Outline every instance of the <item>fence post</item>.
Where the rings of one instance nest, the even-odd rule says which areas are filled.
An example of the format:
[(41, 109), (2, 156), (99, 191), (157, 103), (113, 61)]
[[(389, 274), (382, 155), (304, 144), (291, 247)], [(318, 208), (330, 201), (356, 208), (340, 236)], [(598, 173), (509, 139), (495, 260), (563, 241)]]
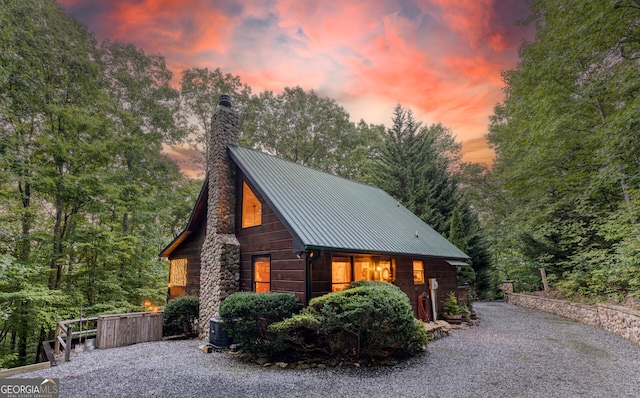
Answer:
[(72, 336), (73, 328), (70, 324), (67, 328), (66, 344), (65, 351), (65, 362), (68, 362), (70, 359), (70, 353), (72, 346), (72, 341), (73, 337)]
[(56, 355), (60, 353), (60, 343), (58, 339), (58, 337), (60, 334), (60, 323), (62, 320), (60, 316), (59, 315), (56, 319), (55, 341), (54, 351)]

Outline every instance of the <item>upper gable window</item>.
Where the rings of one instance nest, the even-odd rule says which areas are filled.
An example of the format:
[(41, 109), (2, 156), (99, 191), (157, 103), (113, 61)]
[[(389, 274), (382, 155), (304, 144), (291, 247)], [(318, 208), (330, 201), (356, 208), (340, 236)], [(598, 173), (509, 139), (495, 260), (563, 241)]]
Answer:
[(246, 182), (243, 182), (242, 209), (242, 228), (246, 228), (261, 225), (262, 223), (262, 205), (254, 193), (249, 187)]

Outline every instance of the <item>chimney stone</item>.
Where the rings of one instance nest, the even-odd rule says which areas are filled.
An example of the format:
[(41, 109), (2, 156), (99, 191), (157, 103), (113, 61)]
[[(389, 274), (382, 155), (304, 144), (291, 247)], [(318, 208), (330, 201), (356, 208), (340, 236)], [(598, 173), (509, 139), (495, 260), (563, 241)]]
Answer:
[(239, 141), (238, 122), (238, 114), (232, 109), (229, 96), (221, 95), (219, 104), (212, 117), (209, 151), (207, 158), (209, 167), (207, 171), (208, 181), (208, 201), (205, 240), (202, 247), (200, 277), (200, 308), (199, 321), (200, 337), (207, 339), (209, 334), (209, 323), (211, 318), (219, 315), (219, 304), (229, 295), (239, 290), (239, 278), (240, 246), (235, 234), (236, 172), (236, 168), (227, 151), (228, 146), (237, 146)]

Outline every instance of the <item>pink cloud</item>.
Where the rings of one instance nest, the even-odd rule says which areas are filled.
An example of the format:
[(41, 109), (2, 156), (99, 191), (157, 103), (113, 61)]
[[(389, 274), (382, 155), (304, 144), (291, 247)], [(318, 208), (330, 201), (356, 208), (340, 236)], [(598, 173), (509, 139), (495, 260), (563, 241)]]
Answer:
[(503, 98), (500, 71), (515, 67), (517, 60), (517, 47), (521, 37), (532, 31), (513, 27), (516, 20), (527, 15), (524, 0), (504, 4), (498, 0), (419, 0), (415, 3), (393, 0), (372, 0), (312, 2), (294, 0), (252, 1), (195, 0), (190, 2), (175, 0), (117, 0), (109, 2), (93, 2), (89, 0), (60, 0), (68, 11), (89, 25), (100, 39), (107, 38), (135, 43), (147, 53), (159, 53), (165, 56), (168, 67), (175, 73), (174, 84), (178, 84), (181, 70), (193, 67), (221, 68), (225, 72), (236, 74), (256, 92), (266, 90), (281, 91), (284, 87), (297, 85), (331, 96), (347, 109), (354, 120), (389, 124), (393, 106), (398, 102), (410, 108), (427, 123), (439, 122), (450, 128), (464, 144), (463, 150), (477, 154), (484, 151), (467, 142), (483, 144), (489, 117), (495, 104)]

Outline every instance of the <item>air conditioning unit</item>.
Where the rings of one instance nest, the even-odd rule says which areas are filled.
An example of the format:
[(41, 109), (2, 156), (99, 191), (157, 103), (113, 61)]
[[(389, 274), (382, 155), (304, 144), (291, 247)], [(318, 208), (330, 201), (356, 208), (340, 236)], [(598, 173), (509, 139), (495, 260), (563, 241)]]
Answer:
[(223, 323), (224, 323), (220, 317), (215, 317), (210, 319), (209, 342), (213, 347), (218, 348), (227, 348), (231, 345), (231, 341), (227, 333), (223, 327)]

